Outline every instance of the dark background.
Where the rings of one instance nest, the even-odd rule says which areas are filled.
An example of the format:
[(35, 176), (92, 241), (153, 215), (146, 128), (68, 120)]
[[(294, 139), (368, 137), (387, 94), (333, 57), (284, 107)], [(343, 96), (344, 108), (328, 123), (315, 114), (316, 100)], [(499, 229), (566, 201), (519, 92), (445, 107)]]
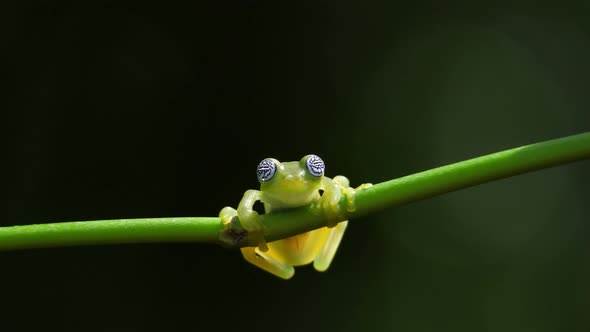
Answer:
[[(244, 191), (257, 186), (254, 170), (258, 162), (269, 155), (285, 162), (313, 152), (324, 158), (329, 176), (344, 174), (355, 184), (374, 183), (500, 150), (589, 130), (590, 12), (586, 1), (562, 2), (559, 7), (532, 4), (485, 6), (434, 1), (402, 6), (393, 2), (346, 2), (210, 1), (144, 3), (52, 0), (3, 2), (0, 8), (2, 99), (3, 178), (2, 225), (122, 218), (186, 216), (215, 216), (224, 205), (237, 205)], [(31, 330), (88, 331), (250, 330), (305, 331), (588, 331), (590, 327), (589, 165), (587, 161), (483, 185), (352, 221), (330, 271), (318, 274), (310, 267), (297, 268), (294, 280), (282, 281), (246, 263), (237, 252), (206, 244), (149, 244), (64, 248), (0, 253), (0, 323), (2, 331)]]

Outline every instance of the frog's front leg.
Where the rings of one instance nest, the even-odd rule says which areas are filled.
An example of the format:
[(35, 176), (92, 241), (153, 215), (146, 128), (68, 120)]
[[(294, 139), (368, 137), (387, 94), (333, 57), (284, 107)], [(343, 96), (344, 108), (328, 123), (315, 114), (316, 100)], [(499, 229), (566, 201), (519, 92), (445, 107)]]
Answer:
[(237, 211), (241, 226), (248, 232), (248, 236), (253, 243), (257, 244), (259, 249), (264, 252), (269, 251), (264, 236), (264, 226), (259, 217), (259, 215), (253, 208), (255, 202), (261, 200), (262, 193), (257, 190), (247, 190), (239, 204)]
[(322, 184), (321, 189), (324, 191), (320, 199), (320, 206), (328, 218), (328, 227), (330, 228), (335, 226), (337, 222), (339, 211), (338, 204), (342, 196), (342, 191), (339, 184), (332, 179), (325, 177), (322, 180)]
[(327, 215), (328, 218), (327, 227), (332, 228), (337, 224), (341, 214), (339, 203), (343, 195), (346, 195), (347, 199), (349, 196), (348, 203), (354, 204), (354, 192), (349, 192), (349, 182), (347, 178), (343, 176), (337, 176), (333, 179), (326, 177), (323, 178), (322, 188), (324, 192), (321, 198), (321, 202), (320, 204), (323, 210)]
[(373, 185), (369, 183), (363, 184), (355, 189), (349, 186), (349, 180), (343, 176), (337, 176), (332, 179), (324, 177), (322, 185), (324, 192), (321, 199), (321, 206), (325, 213), (327, 213), (328, 217), (327, 227), (332, 228), (337, 224), (342, 212), (338, 204), (344, 194), (347, 200), (346, 209), (349, 213), (356, 210), (355, 199), (356, 191), (366, 189)]

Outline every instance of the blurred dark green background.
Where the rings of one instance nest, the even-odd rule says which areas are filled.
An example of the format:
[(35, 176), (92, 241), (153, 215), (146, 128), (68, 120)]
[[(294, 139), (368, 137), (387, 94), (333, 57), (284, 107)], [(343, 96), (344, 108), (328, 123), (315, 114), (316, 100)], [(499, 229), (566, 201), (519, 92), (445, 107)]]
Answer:
[[(328, 175), (344, 174), (355, 184), (381, 181), (508, 148), (590, 130), (590, 11), (586, 1), (566, 2), (555, 8), (539, 4), (485, 6), (434, 1), (402, 6), (393, 2), (285, 2), (261, 1), (127, 2), (54, 0), (50, 1), (7, 1), (0, 4), (1, 72), (4, 85), (1, 102), (3, 131), (2, 225), (137, 217), (214, 216), (225, 205), (237, 205), (244, 190), (258, 186), (253, 169), (263, 157), (272, 156), (284, 161), (297, 160), (309, 152), (324, 157)], [(160, 244), (49, 249), (0, 253), (0, 315), (2, 331), (27, 330), (98, 331), (240, 330), (315, 331), (586, 331), (590, 330), (589, 161), (487, 184), (352, 221), (331, 270), (321, 275), (309, 267), (298, 268), (292, 281), (282, 281), (247, 264), (237, 252), (203, 244)]]

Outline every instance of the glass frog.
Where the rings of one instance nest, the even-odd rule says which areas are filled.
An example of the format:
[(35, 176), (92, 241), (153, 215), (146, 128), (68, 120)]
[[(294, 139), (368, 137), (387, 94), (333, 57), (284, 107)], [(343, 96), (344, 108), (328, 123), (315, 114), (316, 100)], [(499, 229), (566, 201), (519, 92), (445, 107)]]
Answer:
[[(244, 247), (240, 250), (247, 261), (283, 279), (290, 279), (294, 274), (294, 266), (306, 265), (312, 262), (317, 271), (326, 271), (333, 259), (347, 226), (347, 221), (337, 222), (332, 221), (325, 227), (287, 238), (267, 243), (263, 235), (263, 226), (258, 213), (252, 208), (257, 200), (264, 204), (265, 213), (302, 206), (312, 203), (319, 203), (323, 210), (330, 214), (329, 219), (335, 221), (338, 214), (338, 204), (343, 195), (347, 198), (347, 210), (354, 210), (355, 189), (350, 187), (348, 179), (343, 176), (337, 176), (332, 179), (324, 176), (325, 165), (321, 158), (315, 155), (306, 155), (300, 161), (280, 162), (272, 157), (261, 161), (257, 168), (257, 176), (260, 183), (260, 190), (247, 190), (239, 204), (237, 211), (230, 207), (223, 208), (219, 215), (225, 226), (237, 215), (242, 226), (259, 246), (257, 247)], [(371, 185), (364, 184), (356, 189), (363, 189)]]

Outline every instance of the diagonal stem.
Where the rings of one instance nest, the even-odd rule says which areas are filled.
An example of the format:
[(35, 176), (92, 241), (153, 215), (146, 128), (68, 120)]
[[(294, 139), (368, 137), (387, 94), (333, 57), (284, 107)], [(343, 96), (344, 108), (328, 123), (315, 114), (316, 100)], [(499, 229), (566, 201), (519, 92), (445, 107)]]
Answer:
[[(445, 193), (524, 173), (590, 158), (590, 132), (577, 135), (546, 141), (512, 149), (436, 168), (378, 184), (358, 192), (356, 196), (356, 211), (342, 213), (339, 220), (345, 220), (388, 208), (424, 199)], [(232, 228), (224, 230), (218, 217), (187, 217), (185, 218), (159, 218), (91, 221), (85, 222), (70, 222), (4, 227), (0, 227), (0, 250), (7, 250), (101, 244), (168, 242), (206, 242), (234, 246), (246, 246), (251, 244), (237, 222)], [(300, 208), (263, 215), (262, 219), (266, 227), (265, 236), (269, 242), (325, 226), (327, 222), (326, 214), (316, 205), (312, 204)], [(346, 211), (346, 198), (339, 203), (341, 211)]]

